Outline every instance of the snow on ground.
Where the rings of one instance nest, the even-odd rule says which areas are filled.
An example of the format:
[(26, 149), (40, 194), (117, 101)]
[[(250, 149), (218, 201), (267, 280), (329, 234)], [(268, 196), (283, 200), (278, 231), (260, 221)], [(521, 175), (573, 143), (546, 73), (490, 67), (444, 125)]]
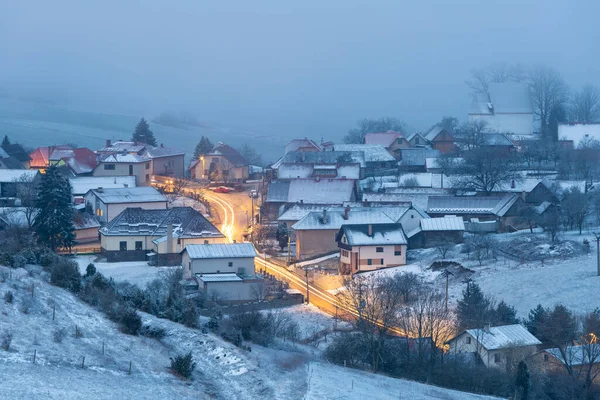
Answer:
[(347, 323), (338, 321), (336, 324), (335, 318), (323, 312), (313, 305), (302, 304), (276, 310), (275, 312), (280, 312), (291, 316), (295, 322), (299, 323), (300, 331), (300, 340), (304, 340), (321, 331), (326, 330), (331, 330), (335, 327), (344, 327), (349, 325)]
[(169, 208), (178, 207), (190, 207), (200, 212), (204, 215), (207, 215), (206, 206), (205, 208), (204, 204), (196, 200), (192, 199), (188, 197), (178, 196), (169, 204)]
[(309, 367), (308, 390), (304, 400), (343, 399), (358, 399), (381, 400), (393, 399), (420, 400), (440, 399), (451, 400), (469, 400), (498, 399), (494, 397), (483, 396), (445, 389), (410, 381), (393, 378), (329, 364), (322, 362), (312, 362)]
[(160, 271), (167, 271), (176, 267), (157, 267), (149, 266), (146, 261), (117, 262), (113, 263), (103, 262), (94, 262), (96, 256), (77, 256), (74, 260), (78, 263), (81, 274), (85, 274), (86, 270), (88, 264), (93, 263), (98, 272), (102, 273), (106, 277), (112, 278), (116, 281), (127, 281), (142, 288), (149, 282), (159, 277)]
[(303, 266), (316, 264), (333, 258), (339, 258), (339, 252), (331, 254), (319, 258), (313, 259), (306, 261), (300, 262), (293, 264), (296, 266), (302, 267)]

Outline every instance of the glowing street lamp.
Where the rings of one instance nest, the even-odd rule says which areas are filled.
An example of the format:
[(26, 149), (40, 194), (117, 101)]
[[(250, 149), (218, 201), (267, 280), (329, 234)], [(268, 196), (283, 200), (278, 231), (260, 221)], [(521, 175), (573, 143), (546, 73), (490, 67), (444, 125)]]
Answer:
[(201, 154), (200, 159), (202, 163), (202, 180), (204, 180), (204, 174), (205, 170), (204, 165), (204, 156), (202, 155)]

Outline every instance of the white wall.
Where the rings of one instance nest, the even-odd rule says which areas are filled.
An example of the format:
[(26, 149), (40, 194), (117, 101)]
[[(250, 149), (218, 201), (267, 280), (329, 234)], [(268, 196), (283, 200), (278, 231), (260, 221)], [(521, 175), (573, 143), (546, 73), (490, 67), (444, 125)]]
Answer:
[[(254, 258), (235, 258), (213, 259), (200, 259), (190, 260), (189, 255), (186, 251), (182, 258), (182, 265), (187, 277), (191, 277), (198, 273), (237, 273), (239, 268), (245, 268), (244, 275), (254, 275), (255, 271)], [(232, 266), (228, 266), (231, 261)]]
[(205, 293), (207, 299), (212, 300), (241, 301), (256, 300), (256, 290), (254, 286), (259, 284), (254, 282), (239, 281), (237, 282), (216, 282), (204, 283), (204, 286), (199, 289)]
[[(150, 160), (149, 162), (137, 163), (101, 163), (93, 170), (93, 176), (129, 176), (129, 166), (133, 165), (133, 172), (132, 176), (136, 176), (136, 186), (149, 186), (150, 184), (152, 172)], [(104, 170), (104, 164), (115, 164), (115, 170)]]
[(416, 228), (420, 225), (420, 221), (423, 217), (414, 209), (409, 209), (400, 219), (399, 221), (402, 226), (405, 233), (409, 232)]
[(187, 245), (192, 244), (205, 244), (206, 241), (210, 244), (228, 243), (226, 238), (189, 238), (181, 239), (179, 244), (177, 237), (174, 237), (172, 243), (172, 249), (169, 250), (167, 244), (167, 240), (162, 241), (155, 245), (155, 251), (159, 254), (176, 253), (180, 253)]
[[(401, 255), (394, 255), (395, 249), (395, 245), (390, 245), (386, 246), (353, 246), (352, 252), (359, 252), (359, 271), (368, 271), (386, 267), (405, 265), (406, 263), (406, 245), (402, 245)], [(377, 247), (383, 247), (383, 252), (376, 252)], [(372, 259), (374, 263), (371, 265), (367, 265), (367, 260)], [(384, 260), (383, 265), (379, 264), (379, 263), (382, 258)]]
[(135, 241), (142, 241), (142, 250), (153, 250), (154, 246), (152, 240), (156, 239), (156, 236), (111, 236), (101, 235), (101, 247), (108, 251), (120, 251), (120, 241), (127, 241), (127, 250), (135, 250)]

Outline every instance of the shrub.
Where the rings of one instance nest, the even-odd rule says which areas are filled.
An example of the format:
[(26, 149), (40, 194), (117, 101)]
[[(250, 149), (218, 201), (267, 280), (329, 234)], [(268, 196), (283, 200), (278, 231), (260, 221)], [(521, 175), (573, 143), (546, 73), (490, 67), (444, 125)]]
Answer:
[(67, 335), (67, 331), (66, 328), (62, 327), (64, 328), (59, 328), (53, 331), (52, 335), (54, 342), (59, 343), (61, 343), (66, 336)]
[(86, 277), (90, 277), (95, 275), (97, 271), (96, 268), (93, 263), (90, 263), (86, 268)]
[(171, 366), (170, 368), (173, 373), (179, 376), (186, 378), (190, 378), (192, 373), (195, 368), (196, 364), (193, 360), (193, 357), (191, 351), (184, 355), (178, 355), (171, 358)]
[(24, 267), (27, 263), (27, 259), (22, 255), (18, 254), (13, 257), (12, 258), (12, 262), (11, 266), (14, 268), (20, 268)]
[(134, 309), (126, 307), (121, 313), (119, 320), (121, 327), (121, 329), (124, 333), (132, 335), (137, 335), (140, 331), (142, 327), (142, 322), (141, 318)]
[(140, 333), (141, 335), (149, 338), (153, 338), (158, 340), (162, 339), (167, 336), (165, 335), (167, 334), (165, 329), (158, 327), (154, 327), (146, 325), (144, 325), (141, 329)]
[(12, 340), (13, 336), (11, 332), (10, 332), (6, 330), (0, 336), (0, 346), (3, 350), (8, 351), (10, 347)]
[(237, 347), (242, 347), (243, 340), (240, 332), (234, 329), (230, 329), (221, 333), (221, 337), (225, 340), (233, 344)]
[(7, 303), (12, 303), (14, 299), (14, 297), (13, 292), (9, 290), (10, 291), (5, 292), (4, 297), (4, 301)]
[(28, 314), (31, 307), (33, 303), (33, 301), (31, 297), (28, 296), (24, 298), (23, 299), (19, 307), (21, 312), (25, 314)]
[(55, 285), (69, 290), (76, 293), (80, 291), (81, 287), (81, 277), (78, 266), (75, 262), (63, 258), (61, 258), (51, 265), (51, 283)]

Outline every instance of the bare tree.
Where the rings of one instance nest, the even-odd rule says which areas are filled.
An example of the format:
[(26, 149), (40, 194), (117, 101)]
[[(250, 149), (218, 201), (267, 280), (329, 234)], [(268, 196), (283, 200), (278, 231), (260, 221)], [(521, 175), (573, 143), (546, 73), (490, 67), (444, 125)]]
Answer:
[(565, 224), (570, 230), (574, 225), (579, 229), (579, 233), (582, 234), (582, 229), (586, 219), (593, 212), (591, 197), (581, 192), (581, 190), (577, 187), (573, 187), (565, 192), (561, 205), (561, 209), (565, 220)]
[(480, 119), (476, 119), (471, 122), (462, 124), (458, 130), (457, 128), (456, 134), (457, 138), (461, 141), (463, 150), (472, 150), (479, 147), (484, 144), (484, 135), (492, 132), (487, 121)]
[(29, 228), (31, 228), (36, 214), (37, 214), (37, 209), (35, 206), (35, 201), (37, 197), (38, 189), (38, 180), (35, 178), (24, 174), (15, 180), (17, 196), (20, 200), (21, 204), (21, 212), (23, 212)]
[(263, 165), (263, 161), (261, 155), (252, 147), (246, 144), (243, 144), (239, 149), (239, 153), (250, 163), (248, 164), (261, 166)]
[(168, 185), (169, 193), (167, 197), (169, 203), (173, 203), (177, 197), (185, 195), (185, 190), (189, 185), (189, 181), (183, 178), (175, 178), (170, 182), (173, 182)]
[(549, 138), (550, 132), (551, 115), (553, 111), (565, 107), (568, 101), (569, 93), (569, 88), (559, 73), (553, 69), (543, 66), (539, 66), (532, 69), (529, 74), (529, 86), (534, 112), (541, 124), (541, 133), (544, 138)]
[(571, 100), (571, 120), (575, 122), (588, 123), (598, 122), (600, 119), (600, 90), (595, 86), (587, 83), (579, 92), (575, 92)]
[(344, 143), (354, 143), (358, 144), (363, 143), (364, 137), (367, 133), (387, 132), (389, 130), (400, 132), (403, 132), (405, 124), (396, 118), (386, 117), (382, 117), (377, 119), (373, 119), (365, 118), (357, 122), (357, 127), (349, 130), (347, 134), (344, 138)]
[(471, 78), (465, 82), (475, 93), (488, 93), (490, 83), (517, 82), (523, 82), (526, 77), (525, 68), (519, 64), (510, 65), (505, 63), (498, 63), (489, 65), (487, 67), (472, 69), (470, 72)]

